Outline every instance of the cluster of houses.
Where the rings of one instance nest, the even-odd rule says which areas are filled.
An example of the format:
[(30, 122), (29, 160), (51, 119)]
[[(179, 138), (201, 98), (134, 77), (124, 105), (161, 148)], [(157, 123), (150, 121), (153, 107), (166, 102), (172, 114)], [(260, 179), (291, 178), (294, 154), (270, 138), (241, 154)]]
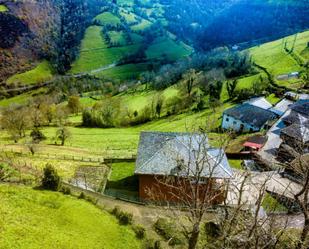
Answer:
[[(225, 153), (221, 148), (211, 148), (206, 137), (200, 134), (182, 133), (142, 132), (140, 138), (135, 173), (139, 179), (139, 197), (144, 200), (151, 199), (155, 196), (157, 200), (164, 201), (175, 201), (176, 193), (172, 191), (177, 188), (177, 180), (168, 185), (163, 180), (167, 178), (180, 177), (186, 179), (186, 185), (191, 185), (199, 167), (194, 163), (200, 159), (201, 154), (207, 159), (203, 165), (198, 184), (204, 185), (207, 181), (211, 181), (218, 191), (218, 186), (224, 186), (224, 182), (227, 181), (233, 177), (233, 171), (230, 166)], [(292, 162), (299, 153), (309, 153), (309, 95), (288, 92), (283, 99), (274, 106), (263, 97), (253, 98), (241, 104), (224, 111), (222, 118), (222, 128), (226, 130), (231, 130), (238, 133), (251, 133), (263, 131), (267, 135), (255, 135), (250, 137), (243, 145), (245, 151), (256, 154), (257, 153), (270, 164), (281, 162)], [(217, 195), (217, 202), (221, 202), (225, 193), (222, 190), (222, 194)], [(206, 150), (202, 153), (198, 153), (201, 148)], [(185, 187), (182, 191), (186, 191)]]

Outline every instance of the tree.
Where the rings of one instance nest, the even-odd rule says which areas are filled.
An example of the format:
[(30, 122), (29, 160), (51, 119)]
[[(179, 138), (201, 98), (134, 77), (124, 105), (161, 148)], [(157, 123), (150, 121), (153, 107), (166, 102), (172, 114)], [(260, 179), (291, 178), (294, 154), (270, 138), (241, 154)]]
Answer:
[(226, 85), (227, 91), (230, 99), (233, 99), (235, 96), (235, 90), (237, 86), (238, 82), (238, 80), (236, 79), (232, 81), (228, 81)]
[(37, 144), (46, 139), (46, 137), (42, 132), (42, 131), (36, 128), (32, 130), (30, 134), (31, 139), (32, 137), (32, 142), (36, 144)]
[(55, 117), (57, 121), (58, 125), (62, 126), (63, 124), (64, 126), (66, 122), (68, 117), (68, 112), (67, 108), (59, 105), (56, 108), (55, 113)]
[(151, 102), (152, 107), (152, 111), (153, 115), (151, 116), (156, 116), (160, 118), (163, 107), (165, 100), (164, 96), (160, 93), (156, 94), (152, 99), (152, 104)]
[(71, 136), (71, 134), (69, 130), (67, 129), (69, 128), (64, 127), (60, 127), (56, 132), (56, 139), (60, 140), (61, 142), (61, 146), (64, 146), (66, 140), (67, 141)]
[(305, 249), (309, 247), (309, 238), (308, 240), (309, 234), (309, 153), (303, 153), (299, 154), (295, 160), (291, 163), (292, 168), (298, 177), (301, 187), (294, 195), (294, 198), (302, 213), (304, 217), (304, 224), (300, 237), (299, 241), (296, 247), (298, 249)]
[(58, 190), (60, 186), (61, 180), (57, 172), (53, 166), (49, 164), (47, 164), (44, 169), (43, 176), (41, 184), (42, 188), (46, 189), (47, 190), (57, 191)]
[[(176, 151), (172, 149), (166, 153), (175, 156), (174, 161), (177, 166), (171, 171), (170, 175), (156, 178), (157, 184), (164, 187), (157, 189), (149, 189), (147, 194), (155, 201), (164, 199), (167, 195), (173, 197), (173, 204), (170, 210), (175, 218), (176, 216), (181, 224), (182, 230), (187, 240), (189, 249), (196, 249), (201, 230), (201, 225), (204, 221), (205, 215), (209, 209), (219, 201), (225, 193), (225, 185), (217, 184), (213, 178), (221, 164), (225, 154), (223, 148), (228, 141), (227, 137), (222, 138), (222, 148), (218, 149), (217, 156), (210, 152), (212, 150), (209, 145), (207, 135), (203, 133), (193, 133), (188, 140), (181, 141), (185, 144), (183, 153), (181, 155)], [(203, 173), (208, 172), (207, 179)], [(167, 190), (161, 193), (161, 189)], [(186, 213), (181, 211), (186, 209)]]
[(268, 79), (261, 76), (258, 79), (253, 82), (252, 86), (253, 94), (255, 95), (259, 95), (261, 94), (268, 89), (269, 85), (270, 84)]
[(11, 136), (15, 143), (17, 143), (19, 139), (25, 137), (25, 132), (26, 130), (29, 126), (29, 113), (25, 107), (15, 106), (9, 106), (9, 107), (5, 109), (2, 113), (1, 120), (1, 125)]
[(76, 114), (80, 111), (81, 107), (80, 100), (78, 96), (70, 96), (68, 100), (68, 102), (67, 106), (71, 113)]
[(190, 97), (191, 97), (192, 92), (197, 80), (198, 75), (197, 74), (195, 70), (196, 69), (191, 69), (184, 73), (182, 77), (183, 79), (183, 88), (186, 94)]

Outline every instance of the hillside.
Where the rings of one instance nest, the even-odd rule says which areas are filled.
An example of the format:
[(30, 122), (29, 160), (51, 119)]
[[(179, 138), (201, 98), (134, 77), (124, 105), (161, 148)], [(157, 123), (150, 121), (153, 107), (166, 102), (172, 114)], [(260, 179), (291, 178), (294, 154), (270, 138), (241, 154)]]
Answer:
[(143, 72), (148, 70), (155, 69), (158, 65), (175, 61), (191, 54), (193, 50), (164, 28), (163, 5), (151, 5), (141, 2), (133, 8), (130, 1), (124, 2), (119, 1), (117, 5), (109, 6), (107, 10), (96, 16), (92, 21), (92, 25), (87, 28), (86, 32), (81, 44), (78, 58), (72, 65), (70, 73), (74, 74), (83, 73), (89, 73), (101, 77), (105, 77), (117, 80), (132, 79), (136, 78)]
[[(0, 78), (0, 187), (0, 248), (106, 248), (181, 249), (194, 242), (193, 248), (233, 248), (272, 247), (272, 242), (280, 232), (277, 248), (295, 248), (302, 225), (299, 205), (291, 205), (302, 179), (284, 177), (278, 164), (271, 164), (256, 156), (259, 148), (270, 148), (262, 143), (278, 143), (280, 131), (277, 120), (295, 108), (286, 92), (309, 93), (309, 31), (304, 31), (307, 26), (307, 10), (302, 1), (228, 0), (187, 1), (183, 0), (78, 0), (0, 1), (0, 31), (5, 30), (5, 34), (0, 39)], [(157, 195), (149, 183), (162, 180), (163, 191)], [(186, 165), (182, 150), (199, 159)], [(192, 226), (199, 234), (191, 241), (187, 239)], [(211, 175), (209, 168), (213, 165), (225, 174)], [(140, 167), (146, 169), (149, 165), (152, 171), (138, 173), (140, 157), (144, 161)], [(231, 111), (243, 106), (246, 111), (239, 111), (239, 117), (234, 117)], [(271, 108), (280, 102), (291, 110)], [(169, 166), (175, 162), (175, 168), (158, 171), (164, 164)], [(164, 201), (166, 191), (177, 198)], [(257, 97), (257, 106), (244, 102)], [(254, 166), (245, 164), (244, 159), (256, 160)], [(284, 163), (297, 167), (299, 162), (292, 160)], [(145, 131), (153, 131), (153, 135), (144, 140)], [(174, 192), (180, 179), (183, 190)], [(225, 122), (229, 122), (235, 126), (226, 129)], [(292, 193), (286, 195), (291, 182)], [(201, 198), (200, 192), (207, 194), (207, 198)], [(191, 141), (190, 136), (194, 131), (196, 137)], [(243, 144), (253, 138), (260, 140)], [(174, 153), (168, 152), (176, 143)], [(265, 221), (259, 222), (261, 212)], [(264, 227), (266, 220), (271, 226)], [(300, 19), (292, 22), (296, 15)], [(142, 195), (144, 190), (149, 199)], [(233, 129), (239, 124), (240, 130)]]
[(59, 13), (53, 1), (47, 0), (38, 2), (34, 1), (1, 1), (2, 10), (0, 13), (0, 28), (1, 32), (0, 45), (0, 59), (1, 63), (0, 72), (0, 83), (4, 82), (10, 76), (20, 72), (26, 71), (35, 67), (38, 62), (42, 57), (50, 55), (51, 50), (56, 47), (54, 34), (57, 33), (59, 22)]
[(108, 213), (97, 208), (83, 200), (78, 200), (72, 197), (46, 191), (40, 191), (25, 187), (9, 185), (0, 185), (0, 199), (1, 197), (0, 214), (1, 220), (0, 243), (2, 248), (20, 248), (24, 249), (47, 248), (105, 248), (110, 249), (119, 248), (127, 248), (128, 242), (131, 248), (140, 248), (140, 242), (136, 239), (133, 231), (128, 227), (119, 225), (116, 219)]
[[(44, 0), (40, 2), (16, 1), (18, 2), (2, 1), (0, 16), (0, 25), (5, 25), (9, 27), (9, 35), (2, 36), (0, 55), (3, 65), (0, 72), (1, 81), (7, 83), (9, 88), (19, 85), (35, 84), (49, 81), (53, 75), (69, 73), (77, 75), (89, 73), (93, 75), (118, 81), (138, 78), (145, 71), (156, 71), (162, 66), (189, 55), (194, 51), (206, 50), (220, 46), (230, 46), (237, 44), (244, 48), (306, 29), (309, 22), (305, 1), (249, 1), (226, 0), (221, 2), (210, 0), (206, 1), (196, 1), (192, 4), (185, 1), (133, 1), (129, 0), (112, 2), (101, 0), (77, 1), (74, 7), (76, 11), (68, 12), (67, 5), (73, 4), (69, 0), (57, 1)], [(255, 26), (255, 19), (264, 20)], [(228, 32), (216, 32), (216, 30), (228, 30)], [(33, 77), (29, 80), (28, 70)], [(78, 22), (78, 29), (72, 24)], [(60, 33), (61, 29), (68, 31)], [(35, 21), (38, 16), (40, 21)]]
[[(308, 3), (306, 0), (296, 1), (284, 1), (278, 0), (274, 1), (264, 0), (247, 0), (237, 1), (233, 0), (217, 1), (208, 1), (198, 0), (193, 3), (184, 0), (166, 1), (162, 0), (162, 2), (170, 3), (165, 13), (169, 24), (168, 28), (183, 39), (187, 41), (191, 41), (195, 46), (196, 49), (208, 50), (220, 46), (234, 45), (240, 43), (249, 43), (249, 47), (255, 39), (259, 43), (276, 39), (301, 31), (309, 27), (308, 11), (307, 7)], [(226, 32), (216, 32), (223, 29)], [(184, 6), (187, 11), (182, 11)], [(182, 23), (178, 22), (181, 17)]]

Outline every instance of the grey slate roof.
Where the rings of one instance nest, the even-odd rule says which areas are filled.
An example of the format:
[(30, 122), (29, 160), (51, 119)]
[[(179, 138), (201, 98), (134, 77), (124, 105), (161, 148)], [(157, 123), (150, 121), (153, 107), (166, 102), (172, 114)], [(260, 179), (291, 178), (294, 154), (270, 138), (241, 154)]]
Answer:
[(151, 132), (142, 132), (140, 136), (136, 165), (135, 174), (144, 175), (175, 175), (187, 177), (196, 173), (196, 164), (194, 164), (195, 160), (200, 159), (203, 157), (207, 160), (202, 160), (203, 164), (197, 164), (201, 167), (202, 177), (208, 177), (211, 175), (212, 178), (228, 178), (232, 177), (233, 172), (229, 165), (228, 161), (224, 152), (222, 149), (210, 148), (208, 144), (208, 139), (199, 134), (187, 133), (173, 133)]
[(282, 133), (288, 136), (304, 143), (305, 143), (309, 142), (309, 125), (294, 124), (292, 125), (287, 127), (281, 130), (281, 134)]
[(282, 118), (283, 121), (291, 125), (292, 124), (306, 124), (304, 123), (309, 122), (309, 116), (302, 114), (299, 113), (295, 111), (291, 110), (290, 114), (287, 116)]
[(224, 111), (224, 114), (231, 116), (236, 119), (241, 121), (244, 123), (251, 125), (255, 127), (262, 128), (265, 123), (276, 118), (276, 114), (268, 110), (265, 110), (256, 106), (251, 105), (247, 103), (244, 104), (240, 105), (239, 105)]
[(267, 110), (273, 107), (271, 103), (270, 103), (263, 97), (255, 97), (257, 98), (252, 98), (249, 100), (242, 103), (245, 104), (249, 104), (254, 106), (259, 107), (263, 109)]
[(309, 100), (299, 100), (296, 104), (291, 107), (292, 110), (301, 114), (309, 116)]

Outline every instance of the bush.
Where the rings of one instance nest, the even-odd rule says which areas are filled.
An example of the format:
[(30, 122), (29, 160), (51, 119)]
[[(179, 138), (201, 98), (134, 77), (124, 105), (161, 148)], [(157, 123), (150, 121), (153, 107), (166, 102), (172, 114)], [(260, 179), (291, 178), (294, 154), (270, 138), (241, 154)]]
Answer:
[(156, 240), (156, 241), (153, 239), (148, 239), (144, 241), (143, 248), (146, 249), (161, 249), (163, 248), (161, 244), (161, 241), (160, 240)]
[(131, 213), (125, 212), (120, 210), (119, 206), (115, 206), (115, 207), (112, 211), (111, 213), (116, 217), (121, 225), (127, 225), (132, 224), (133, 219), (133, 215)]
[(81, 192), (78, 197), (78, 199), (86, 199), (86, 197), (84, 193), (85, 192)]
[(0, 181), (3, 181), (9, 178), (13, 175), (14, 171), (13, 168), (11, 168), (8, 164), (0, 163)]
[(60, 190), (60, 192), (61, 192), (66, 195), (70, 195), (71, 193), (71, 189), (68, 187), (62, 186)]
[(33, 142), (36, 143), (38, 143), (46, 139), (46, 136), (38, 129), (34, 129), (30, 134), (31, 137)]
[(176, 227), (175, 224), (166, 219), (162, 218), (159, 218), (154, 225), (155, 231), (160, 235), (167, 240), (169, 240), (169, 244), (172, 245), (179, 245), (183, 244), (183, 238), (179, 235)]
[(205, 225), (205, 231), (206, 235), (207, 235), (213, 238), (216, 238), (220, 236), (220, 226), (217, 224), (213, 222), (206, 222)]
[(52, 165), (49, 164), (48, 163), (44, 169), (44, 171), (42, 181), (42, 188), (47, 190), (58, 191), (59, 189), (61, 180), (57, 172)]
[(143, 226), (139, 225), (135, 225), (134, 227), (133, 225), (133, 231), (135, 232), (136, 236), (138, 239), (142, 239), (145, 238), (146, 232), (145, 228)]

